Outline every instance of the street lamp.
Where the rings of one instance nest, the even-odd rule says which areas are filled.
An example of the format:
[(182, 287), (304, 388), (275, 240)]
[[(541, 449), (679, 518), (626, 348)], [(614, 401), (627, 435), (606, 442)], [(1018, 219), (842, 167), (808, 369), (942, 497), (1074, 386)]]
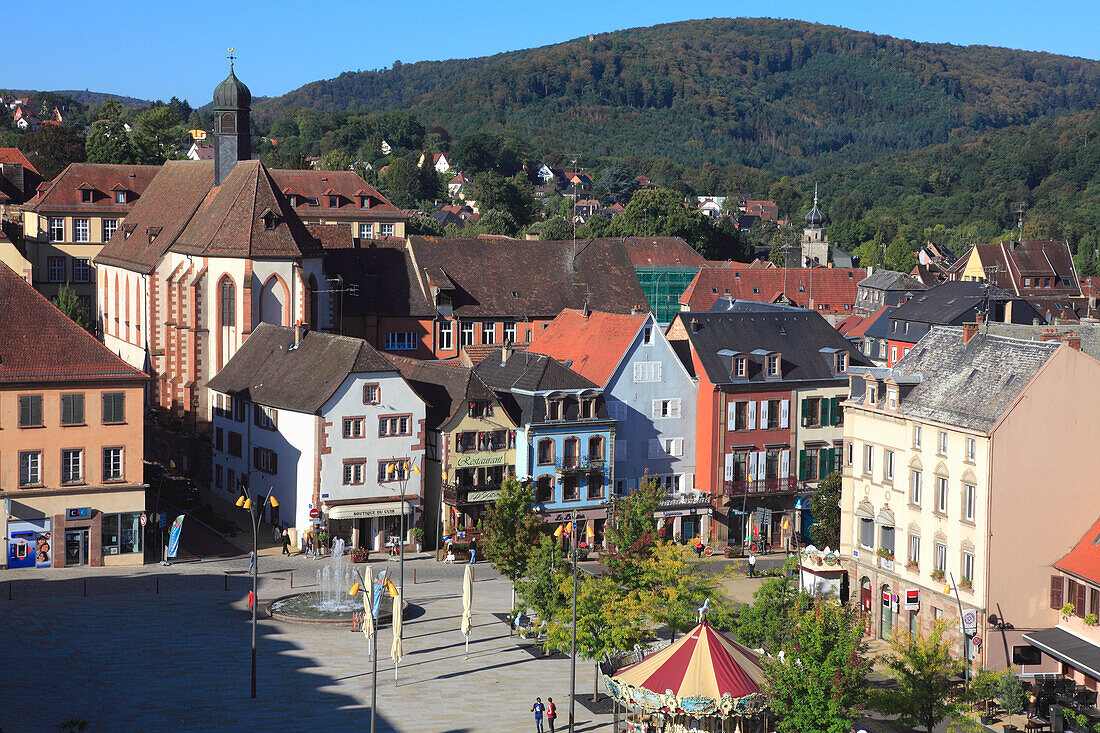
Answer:
[(576, 604), (577, 582), (577, 549), (576, 545), (577, 525), (577, 512), (574, 508), (571, 513), (571, 526), (570, 541), (572, 549), (573, 581), (572, 606), (570, 689), (569, 714), (569, 733), (575, 733), (575, 718), (574, 714), (575, 700), (576, 665)]
[(242, 479), (240, 483), (241, 494), (236, 502), (236, 506), (245, 509), (249, 514), (253, 531), (252, 593), (252, 627), (251, 650), (251, 697), (256, 699), (257, 639), (257, 609), (258, 605), (257, 588), (258, 560), (258, 526), (261, 519), (264, 506), (269, 505), (276, 509), (279, 505), (277, 499), (271, 495), (274, 489), (273, 485), (264, 497), (254, 501), (250, 492), (247, 480)]
[(372, 618), (371, 622), (373, 630), (372, 636), (372, 648), (371, 652), (372, 664), (371, 703), (370, 733), (375, 733), (375, 715), (377, 696), (377, 649), (378, 617), (373, 596), (373, 588), (368, 585), (356, 568), (355, 572), (361, 581), (354, 584), (348, 592), (349, 596), (356, 597), (362, 585), (362, 592), (369, 595), (370, 601), (370, 611)]

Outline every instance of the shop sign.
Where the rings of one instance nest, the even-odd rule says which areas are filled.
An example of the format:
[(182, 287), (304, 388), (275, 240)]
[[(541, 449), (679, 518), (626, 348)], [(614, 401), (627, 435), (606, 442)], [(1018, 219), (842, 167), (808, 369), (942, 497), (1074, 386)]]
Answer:
[(919, 590), (905, 590), (906, 596), (905, 609), (910, 611), (919, 610), (920, 607)]
[[(342, 519), (349, 519), (370, 518), (392, 516), (400, 516), (402, 512), (402, 506), (400, 502), (394, 502), (372, 505), (356, 505), (332, 507), (328, 513), (329, 519), (335, 520)], [(409, 506), (407, 511), (411, 512), (413, 507)]]
[(480, 491), (469, 491), (466, 498), (467, 502), (487, 502), (494, 501), (500, 496), (500, 490), (484, 490)]
[(506, 465), (507, 461), (507, 455), (504, 451), (494, 454), (460, 455), (457, 459), (455, 464), (457, 468), (465, 468)]
[(66, 520), (78, 520), (89, 519), (91, 514), (91, 508), (87, 507), (82, 508), (71, 508), (66, 510)]
[(966, 609), (962, 615), (962, 623), (965, 635), (973, 635), (977, 633), (977, 612), (971, 609)]

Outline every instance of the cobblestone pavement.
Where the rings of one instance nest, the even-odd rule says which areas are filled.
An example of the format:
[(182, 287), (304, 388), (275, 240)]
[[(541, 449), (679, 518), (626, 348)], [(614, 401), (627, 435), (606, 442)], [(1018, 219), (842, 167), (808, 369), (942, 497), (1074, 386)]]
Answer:
[[(124, 568), (27, 569), (0, 573), (0, 661), (5, 669), (0, 724), (2, 730), (49, 730), (69, 716), (89, 721), (88, 731), (179, 731), (366, 730), (369, 724), (371, 670), (365, 637), (346, 629), (260, 619), (258, 635), (258, 698), (250, 699), (250, 617), (246, 595), (251, 586), (245, 558)], [(569, 658), (558, 654), (548, 658), (521, 646), (495, 614), (509, 610), (511, 586), (484, 563), (476, 566), (474, 627), (466, 660), (460, 631), (462, 566), (441, 565), (426, 557), (408, 558), (405, 565), (406, 599), (415, 606), (403, 630), (405, 655), (395, 687), (388, 626), (379, 633), (378, 731), (534, 731), (530, 707), (535, 696), (553, 696), (559, 707), (559, 731), (568, 725)], [(321, 560), (261, 554), (259, 598), (272, 599), (312, 584)], [(594, 714), (579, 703), (576, 707), (577, 731), (611, 730), (611, 714)], [(593, 666), (578, 658), (577, 687), (581, 695), (592, 695)], [(381, 560), (375, 566), (388, 566), (396, 577), (397, 562)]]

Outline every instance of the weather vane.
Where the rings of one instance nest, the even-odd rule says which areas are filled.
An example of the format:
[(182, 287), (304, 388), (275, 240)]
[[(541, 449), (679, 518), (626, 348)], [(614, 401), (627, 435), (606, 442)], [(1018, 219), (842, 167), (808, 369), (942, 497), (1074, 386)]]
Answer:
[(229, 54), (227, 58), (230, 60), (231, 68), (232, 72), (234, 61), (236, 57), (233, 55), (235, 50), (232, 46), (228, 50)]

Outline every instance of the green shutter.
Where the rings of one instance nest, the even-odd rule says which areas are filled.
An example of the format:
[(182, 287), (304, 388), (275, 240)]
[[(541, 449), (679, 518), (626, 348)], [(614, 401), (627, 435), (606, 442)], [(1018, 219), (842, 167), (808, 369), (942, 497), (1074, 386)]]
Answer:
[(821, 413), (820, 418), (820, 424), (823, 426), (827, 426), (832, 425), (830, 409), (831, 403), (828, 398), (822, 398), (820, 401), (820, 409)]
[(804, 398), (801, 403), (801, 424), (804, 428), (809, 425), (809, 398)]
[(831, 425), (839, 425), (839, 398), (833, 396), (830, 400)]
[(799, 465), (798, 474), (799, 480), (806, 480), (807, 464), (807, 450), (799, 450)]
[(819, 470), (819, 480), (823, 479), (829, 473), (829, 455), (831, 451), (823, 448), (819, 452), (818, 466)]

